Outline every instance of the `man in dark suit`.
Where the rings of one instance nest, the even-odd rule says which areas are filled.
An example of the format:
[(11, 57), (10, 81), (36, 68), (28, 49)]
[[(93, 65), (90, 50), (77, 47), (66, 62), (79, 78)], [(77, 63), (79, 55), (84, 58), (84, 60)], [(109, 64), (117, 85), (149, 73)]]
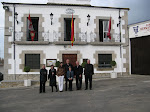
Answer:
[(45, 69), (45, 65), (43, 65), (41, 70), (40, 71), (40, 93), (43, 93), (41, 92), (45, 93), (45, 84), (47, 80), (47, 70)]
[(68, 59), (67, 58), (66, 63), (64, 66), (66, 74), (65, 75), (65, 89), (67, 92), (67, 81), (68, 83), (67, 75), (67, 71), (69, 71), (69, 68), (70, 66), (73, 72), (73, 67), (71, 63), (70, 65), (70, 60)]
[(77, 90), (80, 90), (82, 87), (82, 76), (83, 70), (82, 66), (80, 66), (78, 61), (76, 61), (76, 67), (75, 65), (74, 69), (76, 80), (76, 86)]
[(90, 84), (90, 91), (92, 88), (92, 76), (94, 73), (94, 69), (92, 64), (90, 64), (90, 60), (87, 60), (87, 64), (85, 65), (85, 69), (84, 73), (85, 77), (85, 86), (86, 84), (85, 90), (89, 89), (88, 88), (88, 80)]

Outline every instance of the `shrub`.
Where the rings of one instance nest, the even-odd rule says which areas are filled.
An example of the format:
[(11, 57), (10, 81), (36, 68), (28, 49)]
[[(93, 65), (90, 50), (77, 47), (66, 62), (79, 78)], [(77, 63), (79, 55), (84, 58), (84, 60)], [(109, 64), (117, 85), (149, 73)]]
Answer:
[(116, 66), (116, 61), (111, 61), (110, 65), (111, 63), (111, 66)]
[(58, 61), (57, 60), (55, 66), (58, 67), (60, 66), (60, 62)]
[(24, 68), (24, 72), (30, 72), (30, 67), (29, 66), (25, 66)]
[(88, 62), (84, 62), (80, 65), (84, 68), (85, 68), (85, 66), (87, 63)]

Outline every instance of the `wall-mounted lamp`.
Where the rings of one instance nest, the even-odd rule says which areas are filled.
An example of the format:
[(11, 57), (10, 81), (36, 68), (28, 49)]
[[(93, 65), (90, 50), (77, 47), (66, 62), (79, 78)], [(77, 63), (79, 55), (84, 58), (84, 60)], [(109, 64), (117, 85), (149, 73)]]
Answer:
[(88, 18), (87, 27), (89, 25), (90, 17), (90, 15), (88, 13), (87, 20)]
[(118, 28), (121, 23), (121, 18), (120, 14), (118, 18), (119, 20), (119, 24), (118, 22), (117, 26)]
[(17, 20), (18, 13), (16, 12), (14, 13), (17, 24), (20, 22)]
[(7, 6), (3, 6), (3, 9), (7, 11), (9, 11), (9, 7)]
[(52, 25), (53, 13), (51, 13), (50, 16), (51, 21), (51, 25)]

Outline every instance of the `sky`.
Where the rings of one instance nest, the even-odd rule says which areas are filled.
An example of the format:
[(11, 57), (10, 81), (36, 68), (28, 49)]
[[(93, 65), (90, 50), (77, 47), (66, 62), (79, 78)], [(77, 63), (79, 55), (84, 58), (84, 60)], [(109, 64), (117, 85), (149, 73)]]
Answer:
[[(143, 21), (150, 20), (150, 13), (149, 15), (150, 8), (149, 3), (150, 5), (150, 0), (91, 0), (91, 5), (96, 6), (102, 6), (115, 7), (130, 8), (128, 22), (129, 20), (129, 24), (131, 24)], [(0, 3), (0, 57), (4, 58), (4, 12), (2, 4)], [(0, 0), (0, 2), (11, 2), (26, 3), (47, 3), (47, 0)]]

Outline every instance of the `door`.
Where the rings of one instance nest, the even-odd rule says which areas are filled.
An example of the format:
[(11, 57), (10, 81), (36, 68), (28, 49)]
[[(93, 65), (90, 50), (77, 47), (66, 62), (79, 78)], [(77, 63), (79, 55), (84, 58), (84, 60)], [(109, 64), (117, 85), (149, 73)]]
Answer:
[(150, 36), (146, 36), (144, 37), (140, 37), (131, 39), (131, 73), (134, 74), (149, 75), (150, 75), (149, 64), (150, 66)]
[(77, 54), (63, 54), (62, 58), (63, 56), (63, 63), (66, 64), (66, 60), (69, 59), (71, 64), (74, 66), (77, 64), (75, 64), (77, 60)]

